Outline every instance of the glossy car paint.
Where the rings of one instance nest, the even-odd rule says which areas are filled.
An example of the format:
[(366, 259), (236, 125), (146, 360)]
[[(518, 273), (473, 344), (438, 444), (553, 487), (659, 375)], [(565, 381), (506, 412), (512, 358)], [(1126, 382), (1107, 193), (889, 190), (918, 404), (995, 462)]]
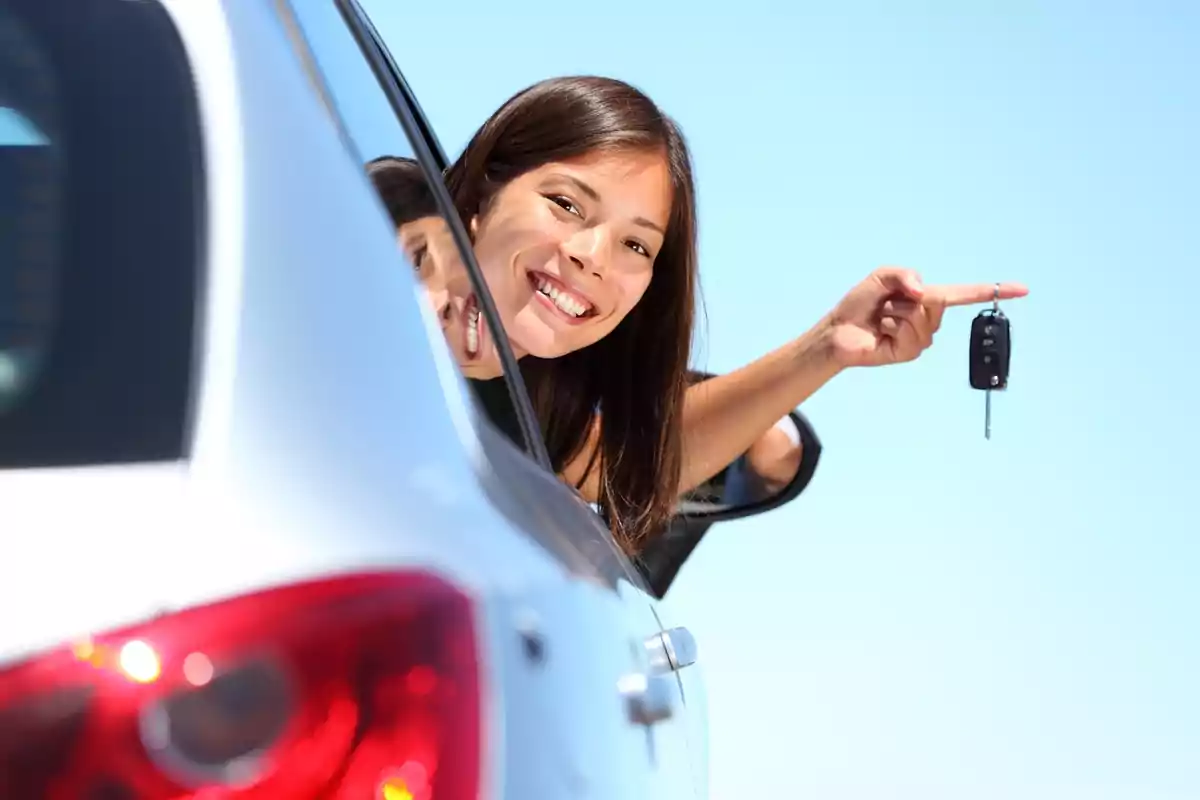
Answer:
[[(182, 463), (0, 472), (5, 518), (21, 521), (0, 562), (0, 602), (6, 610), (0, 633), (0, 665), (27, 657), (46, 647), (202, 602), (313, 577), (392, 567), (418, 567), (438, 571), (466, 589), (478, 602), (488, 708), (484, 797), (523, 798), (694, 797), (697, 747), (688, 743), (688, 707), (677, 697), (674, 718), (649, 728), (631, 723), (617, 686), (624, 677), (650, 672), (645, 640), (660, 630), (651, 599), (614, 571), (603, 530), (589, 509), (550, 476), (496, 468), (496, 460), (521, 457), (480, 429), (464, 387), (408, 269), (402, 268), (382, 211), (307, 76), (282, 5), (261, 0), (210, 3), (164, 0), (184, 42), (196, 84), (208, 209), (190, 458)], [(538, 543), (552, 538), (574, 543), (585, 558), (568, 558)]]

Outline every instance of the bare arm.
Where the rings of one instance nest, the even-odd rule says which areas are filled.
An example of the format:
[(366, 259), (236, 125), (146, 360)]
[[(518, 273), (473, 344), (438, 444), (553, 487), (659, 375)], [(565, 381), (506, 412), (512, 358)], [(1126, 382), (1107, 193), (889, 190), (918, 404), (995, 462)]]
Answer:
[[(916, 272), (894, 266), (877, 269), (850, 291), (825, 318), (805, 334), (743, 368), (690, 387), (684, 402), (683, 468), (678, 493), (686, 492), (713, 476), (752, 446), (773, 424), (803, 402), (846, 367), (896, 364), (914, 360), (929, 346), (947, 308), (1024, 297), (1029, 289), (1017, 283), (924, 286)], [(564, 478), (575, 484), (583, 477), (597, 442), (595, 429), (582, 455), (564, 469)], [(595, 499), (598, 485), (594, 471), (580, 489), (586, 497)]]
[(684, 408), (684, 457), (679, 492), (687, 491), (712, 477), (754, 446), (764, 446), (765, 435), (775, 424), (838, 374), (842, 370), (833, 355), (828, 324), (824, 320), (807, 333), (748, 365), (730, 373), (712, 378), (689, 388)]
[(793, 481), (798, 474), (803, 456), (803, 445), (798, 436), (793, 436), (778, 423), (756, 440), (745, 455), (745, 462), (750, 472), (761, 486), (763, 500), (777, 496)]
[[(837, 375), (841, 368), (834, 359), (828, 322), (824, 320), (807, 333), (744, 367), (689, 387), (685, 398), (684, 415), (683, 467), (678, 493), (689, 491), (715, 475), (748, 450), (779, 420)], [(574, 485), (582, 478), (598, 440), (598, 428), (594, 428), (584, 451), (564, 471), (563, 478)], [(594, 468), (581, 487), (582, 495), (594, 501), (598, 493), (598, 475)]]

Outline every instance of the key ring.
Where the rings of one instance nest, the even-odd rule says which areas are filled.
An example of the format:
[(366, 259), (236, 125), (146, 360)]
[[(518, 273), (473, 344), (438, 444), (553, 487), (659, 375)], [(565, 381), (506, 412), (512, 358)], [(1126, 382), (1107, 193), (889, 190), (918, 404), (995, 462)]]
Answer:
[(994, 286), (993, 309), (993, 312), (998, 312), (999, 310), (998, 305), (1000, 293), (1000, 284), (996, 283)]

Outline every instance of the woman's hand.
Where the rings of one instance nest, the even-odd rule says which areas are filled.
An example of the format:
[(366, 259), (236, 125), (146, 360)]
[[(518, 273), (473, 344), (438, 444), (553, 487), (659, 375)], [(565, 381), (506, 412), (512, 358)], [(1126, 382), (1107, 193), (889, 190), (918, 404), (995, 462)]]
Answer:
[(1023, 297), (1029, 292), (1025, 286), (1014, 283), (1000, 283), (998, 295), (994, 284), (924, 286), (915, 271), (896, 267), (884, 267), (875, 271), (849, 292), (825, 320), (832, 355), (839, 367), (874, 366), (901, 363), (913, 360), (932, 344), (933, 336), (940, 327), (945, 310), (950, 307)]
[[(713, 476), (755, 443), (778, 420), (805, 401), (846, 367), (894, 364), (914, 360), (930, 345), (948, 307), (990, 302), (996, 294), (996, 284), (924, 286), (915, 271), (891, 267), (878, 269), (851, 290), (823, 320), (798, 338), (739, 369), (689, 387), (684, 408), (684, 455), (680, 491), (688, 491)], [(1029, 292), (1022, 284), (1000, 284), (998, 299), (1023, 297)]]

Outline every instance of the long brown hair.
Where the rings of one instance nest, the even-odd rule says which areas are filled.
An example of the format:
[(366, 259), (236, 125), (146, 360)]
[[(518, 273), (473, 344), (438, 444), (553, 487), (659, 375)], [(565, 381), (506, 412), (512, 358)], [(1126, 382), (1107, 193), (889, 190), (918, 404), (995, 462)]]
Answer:
[(380, 156), (367, 163), (366, 170), (396, 229), (421, 217), (440, 215), (433, 192), (429, 186), (419, 162), (412, 158), (392, 156)]
[(506, 183), (545, 164), (578, 158), (596, 152), (656, 152), (665, 156), (673, 189), (671, 213), (663, 245), (656, 258), (651, 282), (643, 298), (612, 333), (589, 347), (555, 359), (522, 358), (520, 367), (538, 416), (553, 464), (560, 471), (582, 452), (599, 414), (599, 447), (588, 470), (599, 470), (599, 503), (622, 546), (631, 554), (666, 525), (677, 499), (682, 457), (682, 412), (695, 309), (697, 239), (694, 184), (689, 150), (678, 125), (641, 91), (619, 80), (579, 75), (545, 80), (514, 95), (485, 122), (447, 173), (446, 184), (465, 222), (486, 211), (489, 202)]

